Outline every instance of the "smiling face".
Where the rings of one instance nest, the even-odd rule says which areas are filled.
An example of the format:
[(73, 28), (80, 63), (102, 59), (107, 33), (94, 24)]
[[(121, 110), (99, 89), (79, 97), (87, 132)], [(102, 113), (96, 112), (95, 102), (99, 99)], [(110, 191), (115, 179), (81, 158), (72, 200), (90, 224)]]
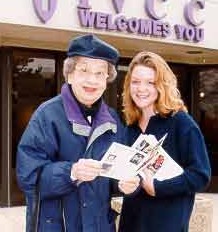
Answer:
[(142, 112), (146, 112), (148, 111), (152, 112), (154, 111), (154, 107), (155, 101), (156, 101), (158, 96), (158, 92), (155, 85), (155, 80), (156, 74), (155, 70), (149, 67), (142, 65), (136, 65), (133, 69), (131, 74), (130, 85), (130, 94), (136, 106), (142, 110)]
[(68, 82), (71, 86), (73, 92), (79, 102), (87, 106), (87, 107), (91, 107), (103, 94), (105, 90), (107, 85), (108, 71), (108, 65), (107, 61), (102, 60), (98, 59), (94, 59), (86, 57), (78, 57), (75, 67), (74, 71), (68, 75)]

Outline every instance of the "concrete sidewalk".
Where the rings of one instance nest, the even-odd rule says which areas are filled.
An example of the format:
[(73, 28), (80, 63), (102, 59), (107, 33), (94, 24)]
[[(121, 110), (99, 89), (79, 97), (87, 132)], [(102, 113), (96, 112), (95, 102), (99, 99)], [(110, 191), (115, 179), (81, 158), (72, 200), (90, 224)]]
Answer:
[(25, 230), (25, 207), (12, 207), (10, 208), (0, 208), (0, 227), (1, 232), (24, 232)]
[[(11, 208), (0, 208), (0, 224), (1, 232), (24, 232), (25, 230), (25, 207), (13, 207)], [(218, 230), (218, 194), (211, 194), (207, 193), (209, 194), (200, 194), (208, 198), (212, 199), (213, 203), (213, 213), (212, 228), (212, 232), (217, 232)], [(197, 231), (200, 232), (204, 231), (202, 228), (202, 231)]]

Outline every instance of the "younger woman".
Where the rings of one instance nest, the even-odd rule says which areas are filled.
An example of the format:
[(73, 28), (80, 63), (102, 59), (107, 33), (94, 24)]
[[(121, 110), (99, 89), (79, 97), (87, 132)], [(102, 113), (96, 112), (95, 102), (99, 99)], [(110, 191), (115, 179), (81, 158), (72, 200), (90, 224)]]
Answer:
[(210, 178), (210, 167), (207, 153), (203, 137), (199, 128), (193, 119), (188, 113), (177, 88), (177, 79), (167, 64), (159, 55), (149, 52), (141, 52), (134, 57), (130, 65), (125, 80), (123, 97), (124, 113), (128, 127), (129, 146), (131, 145), (141, 133), (156, 135), (157, 141), (167, 133), (167, 136), (162, 146), (165, 150), (184, 170), (183, 174), (173, 178), (161, 181), (154, 178), (147, 172), (144, 173), (145, 177), (141, 184), (141, 191), (132, 197), (126, 197), (124, 201), (121, 216), (119, 232), (187, 232), (196, 192), (202, 191), (208, 183)]

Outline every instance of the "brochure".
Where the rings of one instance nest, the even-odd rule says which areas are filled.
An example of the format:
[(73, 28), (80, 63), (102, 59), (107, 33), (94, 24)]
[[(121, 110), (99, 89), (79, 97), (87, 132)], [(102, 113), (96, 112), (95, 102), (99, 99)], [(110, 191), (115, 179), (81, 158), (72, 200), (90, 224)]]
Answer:
[(163, 180), (172, 178), (179, 175), (183, 173), (183, 169), (172, 159), (162, 147), (163, 143), (168, 134), (165, 134), (158, 142), (154, 135), (141, 134), (137, 139), (134, 144), (130, 147), (125, 145), (113, 142), (103, 157), (101, 161), (102, 165), (102, 171), (99, 176), (103, 176), (120, 180), (123, 179), (128, 179), (139, 174), (142, 178), (146, 178), (144, 173), (149, 172), (155, 178), (159, 180)]

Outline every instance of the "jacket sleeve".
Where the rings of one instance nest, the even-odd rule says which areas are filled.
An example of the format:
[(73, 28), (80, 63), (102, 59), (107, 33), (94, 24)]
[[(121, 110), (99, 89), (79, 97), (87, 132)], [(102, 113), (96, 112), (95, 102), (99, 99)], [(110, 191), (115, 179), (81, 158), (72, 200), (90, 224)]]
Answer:
[(156, 197), (161, 197), (178, 195), (183, 194), (193, 194), (203, 190), (209, 182), (211, 174), (210, 166), (205, 144), (204, 139), (201, 133), (199, 128), (195, 125), (190, 127), (185, 133), (180, 133), (176, 139), (178, 148), (181, 154), (181, 158), (182, 162), (180, 164), (184, 169), (184, 173), (180, 175), (171, 179), (166, 180), (162, 181), (154, 180), (155, 191), (156, 193)]
[(18, 146), (17, 157), (17, 164), (16, 168), (18, 184), (25, 194), (31, 196), (38, 188), (42, 199), (47, 198), (54, 197), (68, 193), (74, 189), (76, 185), (71, 181), (70, 177), (71, 163), (67, 161), (56, 161), (57, 151), (57, 146), (56, 141), (51, 137), (55, 135), (50, 135), (46, 125), (45, 120), (43, 120), (42, 111), (38, 112), (36, 111), (32, 117), (24, 133)]

